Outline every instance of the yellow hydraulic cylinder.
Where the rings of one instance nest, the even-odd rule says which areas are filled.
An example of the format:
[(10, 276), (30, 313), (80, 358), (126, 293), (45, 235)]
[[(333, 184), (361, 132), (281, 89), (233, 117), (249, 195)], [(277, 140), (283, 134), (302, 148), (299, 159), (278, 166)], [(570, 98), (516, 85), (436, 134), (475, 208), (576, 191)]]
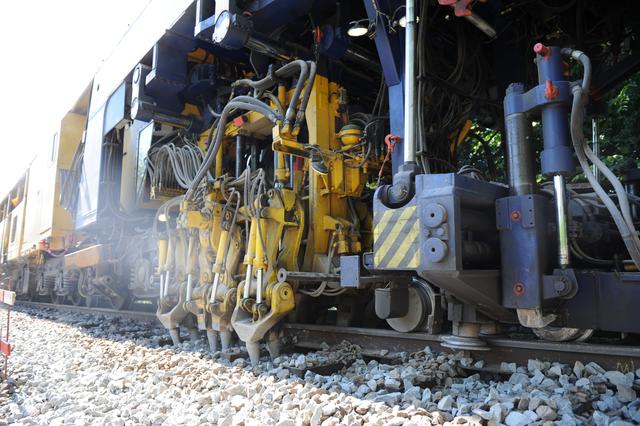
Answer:
[(229, 230), (223, 229), (221, 233), (217, 251), (216, 254), (216, 260), (213, 267), (214, 277), (211, 294), (209, 299), (211, 303), (215, 303), (217, 290), (220, 278), (220, 274), (223, 272), (224, 266), (224, 261), (229, 233)]
[[(285, 154), (281, 152), (276, 152), (276, 166), (275, 175), (276, 181), (283, 184), (287, 182), (289, 178), (289, 172), (286, 161)], [(278, 99), (281, 105), (285, 106), (287, 97), (286, 90), (284, 85), (278, 85)]]
[(266, 265), (265, 251), (266, 247), (262, 244), (267, 244), (266, 232), (267, 228), (267, 219), (261, 218), (259, 220), (260, 225), (257, 233), (255, 245), (255, 256), (253, 264), (256, 269), (262, 269), (266, 268), (267, 264)]
[(223, 265), (229, 233), (229, 231), (223, 229), (221, 233), (216, 254), (216, 259), (215, 263), (213, 267), (213, 273), (223, 273)]

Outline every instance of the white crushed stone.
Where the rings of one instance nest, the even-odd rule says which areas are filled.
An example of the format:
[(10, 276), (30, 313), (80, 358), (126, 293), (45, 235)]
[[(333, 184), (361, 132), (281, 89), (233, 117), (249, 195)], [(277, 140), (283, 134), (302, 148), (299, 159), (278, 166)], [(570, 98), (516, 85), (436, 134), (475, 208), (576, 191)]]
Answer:
[[(500, 367), (501, 373), (483, 377), (468, 368), (482, 368), (484, 363), (474, 361), (468, 353), (438, 354), (426, 349), (415, 354), (399, 353), (400, 365), (389, 365), (376, 360), (364, 361), (359, 348), (346, 342), (331, 348), (324, 344), (321, 351), (284, 355), (253, 368), (243, 357), (230, 363), (224, 358), (206, 353), (206, 340), (184, 343), (180, 349), (167, 346), (168, 338), (163, 329), (129, 321), (78, 314), (44, 314), (22, 307), (12, 320), (12, 340), (14, 344), (10, 370), (13, 385), (0, 383), (0, 425), (134, 425), (186, 424), (310, 426), (349, 425), (526, 425), (575, 425), (582, 424), (620, 426), (640, 423), (640, 403), (636, 391), (640, 389), (640, 370), (625, 373), (605, 370), (595, 363), (568, 365), (531, 360), (524, 366), (504, 362)], [(340, 361), (348, 365), (341, 372), (325, 376), (308, 371), (302, 379), (295, 376), (290, 368), (303, 369)]]

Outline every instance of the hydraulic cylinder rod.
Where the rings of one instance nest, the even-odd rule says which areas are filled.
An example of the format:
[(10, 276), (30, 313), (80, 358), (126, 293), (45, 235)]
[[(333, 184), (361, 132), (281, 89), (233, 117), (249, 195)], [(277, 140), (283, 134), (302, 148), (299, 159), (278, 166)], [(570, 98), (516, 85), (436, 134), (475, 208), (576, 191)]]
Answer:
[(557, 223), (558, 241), (558, 254), (559, 264), (561, 268), (566, 268), (569, 264), (570, 259), (567, 224), (567, 199), (565, 181), (564, 177), (561, 175), (555, 175), (553, 179), (555, 196), (555, 203)]
[(405, 58), (404, 83), (405, 90), (404, 105), (404, 163), (412, 163), (416, 161), (416, 112), (415, 108), (416, 92), (415, 59), (416, 25), (416, 20), (414, 4), (414, 0), (406, 0)]

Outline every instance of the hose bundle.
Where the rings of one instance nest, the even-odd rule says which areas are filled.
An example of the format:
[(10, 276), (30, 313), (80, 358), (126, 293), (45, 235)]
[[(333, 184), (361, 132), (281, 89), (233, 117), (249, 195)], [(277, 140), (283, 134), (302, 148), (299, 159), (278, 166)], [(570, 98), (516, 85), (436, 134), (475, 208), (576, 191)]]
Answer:
[[(584, 70), (582, 83), (572, 87), (573, 101), (571, 112), (571, 124), (570, 129), (573, 146), (578, 160), (588, 181), (611, 215), (619, 231), (634, 264), (640, 269), (640, 241), (633, 222), (627, 194), (619, 180), (607, 166), (597, 157), (586, 143), (583, 132), (584, 108), (586, 102), (591, 80), (591, 62), (588, 56), (581, 51), (565, 48), (561, 52), (581, 62)], [(620, 208), (615, 203), (600, 184), (591, 170), (589, 160), (597, 167), (611, 184), (616, 194)]]
[(200, 148), (194, 143), (187, 141), (180, 143), (174, 143), (178, 137), (178, 134), (170, 142), (163, 144), (155, 144), (149, 151), (145, 160), (147, 172), (152, 186), (160, 187), (169, 186), (174, 182), (181, 188), (188, 189), (201, 166), (204, 158), (204, 154)]
[[(190, 201), (193, 197), (194, 192), (211, 167), (221, 146), (227, 122), (231, 114), (237, 111), (253, 111), (261, 114), (275, 125), (282, 123), (288, 130), (293, 123), (293, 133), (300, 128), (304, 119), (304, 112), (312, 90), (316, 72), (316, 64), (311, 61), (295, 60), (283, 66), (274, 72), (270, 70), (267, 76), (260, 80), (241, 79), (232, 84), (232, 88), (243, 87), (249, 87), (253, 89), (253, 96), (240, 95), (231, 98), (211, 127), (206, 142), (208, 148), (201, 165), (188, 188), (185, 198)], [(294, 92), (289, 105), (283, 116), (281, 107), (274, 109), (260, 99), (266, 90), (277, 84), (278, 79), (294, 76), (296, 68), (300, 70)], [(296, 109), (301, 92), (302, 96), (297, 113)]]

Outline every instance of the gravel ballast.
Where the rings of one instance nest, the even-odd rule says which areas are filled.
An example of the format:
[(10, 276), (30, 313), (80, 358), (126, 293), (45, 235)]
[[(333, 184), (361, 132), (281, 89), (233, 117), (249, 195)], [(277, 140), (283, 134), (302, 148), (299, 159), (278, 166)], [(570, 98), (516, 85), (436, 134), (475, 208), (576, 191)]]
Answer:
[[(569, 425), (586, 424), (620, 426), (640, 423), (640, 370), (633, 372), (606, 371), (594, 363), (568, 365), (531, 360), (524, 367), (504, 362), (496, 373), (488, 374), (481, 361), (476, 362), (467, 354), (436, 354), (427, 349), (417, 353), (382, 354), (380, 359), (363, 358), (360, 349), (346, 342), (332, 348), (326, 346), (316, 352), (284, 355), (253, 368), (244, 357), (230, 361), (218, 354), (208, 355), (206, 340), (186, 341), (180, 349), (169, 346), (166, 331), (153, 325), (75, 313), (41, 312), (21, 307), (12, 318), (12, 342), (15, 348), (10, 360), (10, 383), (0, 383), (0, 424), (51, 425), (217, 424), (222, 425), (423, 425), (483, 424), (516, 426), (528, 424), (549, 425)], [(342, 363), (346, 366), (338, 374), (322, 375), (308, 371), (299, 377), (294, 374), (327, 363)]]

